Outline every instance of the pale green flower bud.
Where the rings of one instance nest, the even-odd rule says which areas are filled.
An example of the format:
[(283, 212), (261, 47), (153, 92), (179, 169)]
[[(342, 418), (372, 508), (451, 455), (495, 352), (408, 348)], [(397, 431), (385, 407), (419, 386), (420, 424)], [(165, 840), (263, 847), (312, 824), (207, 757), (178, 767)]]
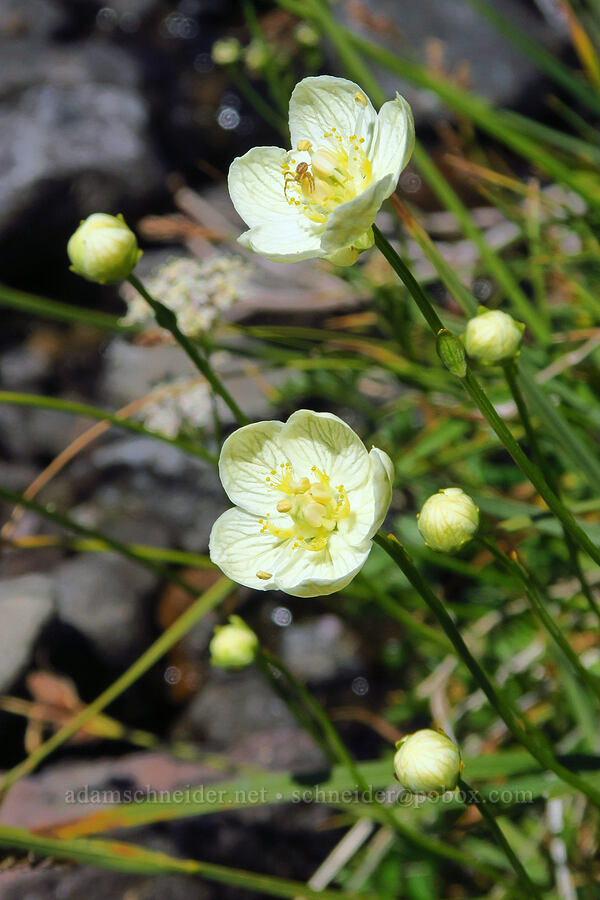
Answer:
[(453, 553), (474, 536), (479, 526), (479, 510), (471, 498), (460, 488), (451, 487), (441, 490), (427, 499), (418, 516), (418, 528), (426, 544), (431, 548), (440, 552)]
[(295, 33), (297, 43), (301, 46), (309, 49), (318, 46), (320, 39), (318, 31), (306, 22), (301, 22), (296, 26)]
[(396, 744), (397, 751), (394, 757), (394, 768), (395, 776), (405, 789), (413, 793), (442, 793), (447, 790), (455, 790), (463, 766), (459, 749), (443, 732), (438, 732), (431, 729), (422, 729), (404, 738)]
[(127, 278), (133, 271), (142, 253), (138, 248), (136, 236), (129, 228), (121, 215), (114, 216), (102, 213), (94, 213), (82, 222), (68, 242), (67, 249), (72, 271), (90, 281), (102, 284), (119, 281)]
[(251, 664), (255, 657), (259, 643), (256, 635), (239, 616), (233, 615), (229, 617), (229, 624), (222, 626), (217, 626), (209, 647), (212, 665), (224, 668), (241, 668)]
[(217, 40), (213, 45), (211, 52), (211, 57), (214, 63), (221, 66), (232, 65), (240, 60), (242, 52), (242, 47), (238, 39), (234, 37), (228, 37)]
[(467, 353), (470, 357), (484, 364), (491, 365), (513, 358), (519, 350), (525, 326), (514, 319), (508, 314), (499, 310), (492, 310), (481, 313), (468, 321), (465, 336), (465, 345)]
[(248, 69), (251, 73), (260, 73), (265, 67), (269, 58), (268, 50), (263, 41), (257, 40), (253, 40), (245, 49), (244, 56), (245, 62)]

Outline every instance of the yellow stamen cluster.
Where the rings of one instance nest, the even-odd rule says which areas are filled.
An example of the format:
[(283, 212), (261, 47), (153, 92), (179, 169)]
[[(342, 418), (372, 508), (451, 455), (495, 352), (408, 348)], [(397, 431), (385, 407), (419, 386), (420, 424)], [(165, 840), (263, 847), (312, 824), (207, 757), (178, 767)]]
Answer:
[(333, 138), (337, 146), (336, 150), (329, 148), (314, 148), (309, 140), (298, 140), (297, 149), (310, 155), (310, 163), (303, 161), (298, 162), (293, 158), (282, 166), (284, 193), (289, 205), (297, 206), (313, 222), (324, 223), (333, 209), (362, 193), (372, 180), (372, 167), (363, 149), (364, 139), (354, 134), (345, 140), (334, 127), (323, 135), (324, 139)]
[(269, 514), (258, 522), (262, 525), (261, 534), (267, 531), (283, 540), (294, 538), (293, 549), (301, 547), (313, 551), (325, 549), (331, 534), (337, 527), (338, 522), (349, 514), (350, 508), (343, 484), (333, 488), (328, 475), (313, 465), (311, 472), (312, 481), (306, 476), (297, 479), (290, 462), (280, 464), (280, 472), (273, 470), (266, 480), (271, 488), (286, 495), (275, 504), (278, 513), (290, 515), (290, 525), (282, 528), (271, 521)]

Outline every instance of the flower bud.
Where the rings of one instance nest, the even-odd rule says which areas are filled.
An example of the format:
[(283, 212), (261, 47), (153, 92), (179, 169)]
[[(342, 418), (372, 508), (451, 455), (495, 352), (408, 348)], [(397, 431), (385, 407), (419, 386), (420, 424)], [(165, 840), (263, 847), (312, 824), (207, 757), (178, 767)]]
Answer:
[(133, 271), (141, 255), (135, 235), (126, 224), (122, 215), (114, 216), (102, 213), (94, 213), (82, 222), (68, 242), (67, 249), (72, 271), (90, 281), (102, 284), (119, 281), (127, 278)]
[(519, 349), (525, 326), (514, 319), (508, 314), (499, 310), (484, 311), (468, 321), (465, 336), (465, 346), (468, 355), (486, 365), (491, 365), (505, 361), (515, 356)]
[(296, 40), (299, 45), (305, 48), (310, 49), (319, 45), (320, 37), (318, 31), (306, 22), (301, 22), (296, 26), (295, 33)]
[(264, 41), (254, 40), (245, 48), (244, 55), (246, 66), (251, 73), (260, 73), (264, 69), (268, 62), (269, 58), (269, 54)]
[(212, 60), (215, 64), (223, 66), (227, 65), (231, 65), (239, 61), (242, 53), (242, 47), (238, 39), (234, 37), (227, 37), (218, 40), (212, 45), (211, 56)]
[(418, 516), (418, 528), (426, 544), (434, 550), (449, 553), (453, 553), (474, 536), (479, 524), (479, 510), (473, 501), (462, 489), (453, 487), (441, 490), (427, 499)]
[(464, 348), (460, 338), (443, 328), (438, 334), (436, 342), (438, 355), (445, 366), (451, 373), (460, 378), (464, 378), (467, 370), (465, 354)]
[(255, 657), (258, 647), (258, 639), (256, 635), (239, 616), (233, 615), (229, 617), (229, 624), (222, 626), (217, 626), (209, 647), (212, 665), (224, 668), (241, 668), (251, 664)]
[(445, 733), (427, 729), (422, 729), (404, 738), (396, 744), (397, 751), (394, 757), (394, 769), (396, 777), (406, 790), (415, 793), (442, 793), (447, 790), (455, 790), (463, 766), (459, 749)]

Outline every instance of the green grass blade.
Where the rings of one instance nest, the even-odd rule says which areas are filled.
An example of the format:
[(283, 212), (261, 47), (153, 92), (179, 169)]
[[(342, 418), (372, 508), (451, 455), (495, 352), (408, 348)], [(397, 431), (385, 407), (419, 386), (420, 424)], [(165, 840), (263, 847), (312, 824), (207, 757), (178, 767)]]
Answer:
[(534, 410), (544, 424), (547, 431), (559, 445), (578, 470), (584, 474), (593, 488), (597, 488), (600, 483), (600, 459), (578, 436), (573, 426), (566, 422), (562, 415), (549, 398), (544, 388), (537, 384), (532, 367), (527, 360), (526, 353), (520, 361), (518, 378), (525, 395)]
[[(497, 252), (491, 248), (482, 231), (476, 224), (468, 210), (440, 171), (421, 147), (417, 146), (415, 150), (415, 161), (428, 183), (445, 207), (454, 214), (466, 237), (474, 242), (490, 272), (505, 292), (516, 316), (526, 324), (537, 339), (543, 343), (547, 343), (550, 336), (549, 328), (533, 307), (508, 267)], [(440, 276), (445, 275), (445, 269), (439, 271)]]
[(41, 395), (16, 392), (0, 391), (0, 403), (51, 409), (96, 420), (109, 422), (115, 426), (134, 433), (143, 435), (175, 446), (189, 454), (202, 458), (212, 464), (216, 464), (216, 457), (200, 445), (182, 439), (169, 437), (164, 434), (148, 429), (141, 423), (129, 418), (84, 403)]
[(33, 772), (42, 761), (100, 713), (146, 672), (200, 620), (226, 598), (235, 588), (235, 584), (226, 578), (222, 578), (191, 605), (122, 675), (90, 704), (29, 755), (25, 760), (4, 774), (0, 781), (0, 795), (22, 777)]
[(133, 561), (146, 568), (162, 579), (174, 583), (193, 596), (197, 593), (195, 588), (169, 569), (158, 562), (145, 556), (138, 556), (130, 546), (114, 539), (97, 530), (83, 525), (64, 514), (55, 510), (53, 505), (46, 506), (24, 497), (16, 491), (0, 486), (0, 498), (15, 506), (20, 506), (33, 511), (48, 521), (52, 522), (67, 530), (93, 540), (100, 540), (113, 552)]
[(135, 845), (116, 841), (92, 840), (63, 841), (38, 835), (24, 829), (0, 825), (0, 845), (23, 852), (69, 860), (79, 863), (122, 872), (145, 874), (176, 873), (203, 877), (208, 880), (272, 896), (287, 898), (305, 897), (314, 900), (361, 900), (375, 896), (327, 889), (319, 891), (308, 888), (302, 883), (190, 859), (181, 859)]
[(122, 324), (119, 318), (110, 314), (87, 309), (34, 295), (0, 285), (0, 307), (11, 308), (28, 315), (35, 315), (53, 320), (64, 321), (89, 325), (111, 331), (134, 333), (139, 331), (139, 327)]
[(539, 68), (553, 80), (596, 113), (600, 115), (600, 98), (594, 90), (585, 82), (575, 75), (569, 67), (560, 61), (557, 56), (535, 41), (503, 15), (486, 0), (466, 0), (471, 5), (495, 27), (497, 31), (507, 38), (516, 46)]

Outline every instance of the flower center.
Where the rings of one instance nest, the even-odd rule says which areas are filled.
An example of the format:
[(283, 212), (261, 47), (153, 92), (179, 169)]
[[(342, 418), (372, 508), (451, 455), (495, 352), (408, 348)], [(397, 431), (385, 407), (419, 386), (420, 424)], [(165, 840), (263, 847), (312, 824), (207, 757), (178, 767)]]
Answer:
[(330, 535), (337, 527), (337, 523), (349, 514), (350, 508), (343, 484), (332, 488), (328, 474), (313, 466), (311, 472), (312, 480), (305, 476), (297, 479), (290, 462), (280, 464), (280, 474), (273, 470), (266, 480), (272, 489), (283, 495), (276, 505), (277, 512), (289, 516), (290, 524), (284, 526), (276, 525), (270, 519), (270, 514), (259, 520), (262, 526), (261, 533), (268, 531), (283, 540), (294, 538), (293, 550), (299, 547), (313, 551), (319, 551), (326, 547)]
[(318, 223), (325, 223), (329, 215), (336, 207), (362, 193), (372, 180), (372, 167), (363, 149), (364, 139), (353, 134), (345, 141), (334, 126), (330, 132), (325, 132), (323, 136), (327, 139), (334, 138), (336, 146), (335, 150), (324, 148), (313, 150), (312, 144), (306, 140), (298, 141), (297, 151), (306, 151), (310, 158), (310, 163), (304, 161), (298, 162), (293, 158), (282, 166), (284, 185), (284, 191), (288, 204), (296, 206), (311, 220)]

